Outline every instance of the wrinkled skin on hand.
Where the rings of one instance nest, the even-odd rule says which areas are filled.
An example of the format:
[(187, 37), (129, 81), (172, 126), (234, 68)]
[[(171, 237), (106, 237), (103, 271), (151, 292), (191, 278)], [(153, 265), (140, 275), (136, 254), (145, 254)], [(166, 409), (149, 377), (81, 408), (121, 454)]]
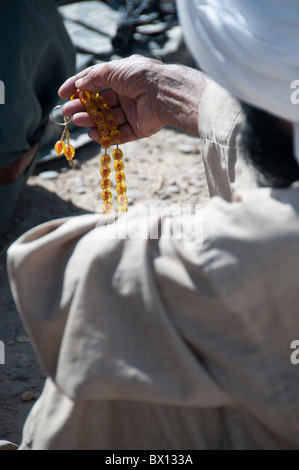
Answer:
[[(69, 79), (59, 90), (59, 95), (63, 98), (68, 98), (78, 89), (94, 92), (106, 87), (111, 87), (103, 92), (103, 96), (107, 99), (114, 112), (114, 116), (118, 123), (123, 139), (123, 143), (151, 136), (165, 126), (159, 115), (159, 110), (154, 105), (157, 92), (157, 82), (159, 75), (159, 69), (164, 66), (159, 62), (146, 59), (141, 56), (133, 56), (126, 60), (119, 60), (106, 64), (102, 64), (88, 68), (81, 73)], [(64, 106), (64, 113), (73, 117), (74, 124), (92, 129), (89, 133), (91, 138), (99, 143), (100, 139), (97, 131), (91, 118), (85, 111), (79, 100), (74, 100)]]
[[(67, 100), (79, 89), (94, 92), (104, 89), (103, 94), (113, 109), (114, 116), (118, 123), (122, 136), (122, 144), (128, 142), (151, 136), (167, 125), (175, 127), (193, 136), (198, 136), (198, 112), (201, 97), (207, 82), (205, 75), (198, 71), (181, 65), (167, 65), (153, 59), (149, 59), (139, 55), (134, 55), (126, 59), (122, 59), (90, 67), (65, 82), (59, 90), (60, 97)], [(73, 116), (73, 123), (82, 127), (90, 128), (89, 134), (92, 139), (100, 144), (100, 137), (91, 118), (85, 111), (79, 100), (75, 100), (64, 105), (64, 113), (69, 116)]]

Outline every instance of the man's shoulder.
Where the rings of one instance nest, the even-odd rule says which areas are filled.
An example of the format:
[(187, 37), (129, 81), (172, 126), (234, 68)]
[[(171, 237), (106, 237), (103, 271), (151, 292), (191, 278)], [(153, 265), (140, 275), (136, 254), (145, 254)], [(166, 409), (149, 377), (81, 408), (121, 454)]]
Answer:
[(213, 198), (206, 208), (204, 224), (205, 230), (205, 239), (203, 256), (206, 268), (217, 284), (222, 286), (226, 292), (237, 289), (247, 284), (266, 283), (270, 285), (274, 285), (293, 282), (299, 271), (299, 186), (293, 186), (289, 188), (278, 190), (267, 188), (245, 191), (236, 194), (234, 202), (228, 203), (220, 198)]
[(201, 101), (199, 113), (199, 124), (200, 134), (202, 138), (218, 142), (219, 144), (235, 146), (236, 132), (235, 134), (236, 128), (243, 124), (245, 119), (240, 102), (231, 95), (230, 93), (215, 82), (211, 80), (207, 85)]

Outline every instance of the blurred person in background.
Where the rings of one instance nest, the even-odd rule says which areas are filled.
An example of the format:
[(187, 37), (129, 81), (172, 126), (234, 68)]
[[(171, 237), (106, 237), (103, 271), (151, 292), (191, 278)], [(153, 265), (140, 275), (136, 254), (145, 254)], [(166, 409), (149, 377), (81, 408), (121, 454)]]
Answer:
[(65, 79), (75, 71), (75, 52), (53, 0), (11, 0), (1, 3), (0, 28), (1, 45), (0, 52), (0, 79), (4, 85), (4, 104), (0, 104), (0, 232), (6, 229), (13, 215), (17, 201), (28, 177), (33, 170), (38, 154), (40, 139), (52, 108), (58, 103), (57, 89)]

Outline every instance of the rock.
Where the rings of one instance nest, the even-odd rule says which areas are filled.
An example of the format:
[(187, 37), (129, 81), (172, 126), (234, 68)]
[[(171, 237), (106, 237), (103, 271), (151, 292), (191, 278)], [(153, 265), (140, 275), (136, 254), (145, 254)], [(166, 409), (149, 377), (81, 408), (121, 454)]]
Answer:
[(173, 137), (168, 137), (166, 141), (167, 143), (168, 144), (172, 146), (177, 145), (178, 141), (178, 138), (175, 136), (171, 136)]
[[(74, 164), (76, 169), (79, 169), (81, 165), (80, 161), (76, 159), (73, 160), (73, 164)], [(72, 168), (71, 165), (70, 168)]]
[(191, 188), (190, 191), (190, 196), (199, 196), (200, 192), (201, 191), (197, 188)]
[(160, 199), (152, 199), (148, 200), (145, 200), (140, 203), (141, 205), (148, 206), (160, 206), (166, 204), (167, 204), (167, 202)]
[(24, 375), (19, 375), (18, 379), (21, 381), (23, 381), (23, 382), (28, 380), (28, 376)]
[(34, 382), (30, 383), (30, 387), (29, 385), (30, 390), (38, 390), (39, 392), (40, 388), (40, 384), (36, 382)]
[(16, 338), (16, 342), (19, 343), (23, 344), (26, 343), (30, 343), (31, 341), (31, 340), (28, 336), (22, 335), (24, 336), (19, 336)]
[(194, 152), (195, 150), (193, 146), (186, 144), (181, 144), (179, 147), (179, 149), (182, 153), (187, 154), (195, 153)]
[(161, 200), (169, 199), (171, 197), (169, 193), (167, 192), (163, 192), (160, 196)]
[(35, 400), (35, 394), (32, 392), (24, 392), (21, 397), (21, 398), (23, 402), (27, 402)]
[(198, 187), (201, 188), (208, 186), (207, 185), (206, 181), (199, 181), (198, 183)]
[(128, 205), (130, 206), (134, 204), (135, 199), (131, 197), (128, 197)]
[(167, 32), (170, 28), (170, 23), (166, 22), (159, 22), (152, 24), (148, 24), (137, 26), (136, 31), (141, 34), (146, 35), (155, 35)]
[(172, 194), (178, 194), (180, 193), (180, 189), (177, 185), (173, 185), (173, 186), (168, 187), (168, 192)]
[(58, 178), (59, 174), (58, 172), (54, 171), (48, 171), (40, 174), (39, 177), (43, 180), (56, 180)]
[(19, 378), (19, 374), (17, 371), (16, 373), (12, 373), (10, 376), (10, 380), (15, 381)]
[(113, 52), (113, 46), (112, 48), (110, 37), (106, 36), (70, 20), (65, 20), (64, 24), (70, 36), (75, 47), (79, 50), (91, 54), (98, 56), (110, 56)]
[(81, 187), (81, 188), (76, 189), (75, 192), (76, 194), (81, 195), (86, 194), (86, 189)]

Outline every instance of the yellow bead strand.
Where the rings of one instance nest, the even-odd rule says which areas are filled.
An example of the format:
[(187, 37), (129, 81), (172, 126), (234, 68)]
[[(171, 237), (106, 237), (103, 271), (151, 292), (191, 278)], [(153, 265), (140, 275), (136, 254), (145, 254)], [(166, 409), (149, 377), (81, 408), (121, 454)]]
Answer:
[[(69, 119), (65, 117), (65, 127), (62, 135), (59, 141), (56, 142), (55, 146), (55, 150), (57, 154), (58, 157), (64, 155), (69, 162), (73, 167), (75, 170), (75, 165), (73, 161), (75, 155), (75, 151), (74, 147), (70, 144), (70, 133), (68, 127), (68, 125)], [(66, 142), (63, 142), (65, 138)]]
[[(117, 122), (113, 115), (113, 111), (105, 97), (99, 92), (92, 93), (82, 90), (77, 90), (70, 99), (72, 100), (79, 99), (85, 110), (91, 117), (98, 131), (100, 138), (100, 144), (105, 152), (101, 159), (101, 178), (102, 198), (103, 202), (102, 207), (104, 213), (111, 213), (113, 209), (112, 200), (113, 196), (111, 190), (111, 158), (106, 151), (113, 145), (118, 146), (113, 152), (116, 187), (118, 208), (119, 212), (126, 212), (128, 208), (127, 188), (125, 184), (126, 178), (124, 171), (123, 154), (122, 150), (118, 148), (122, 141), (122, 136)], [(66, 135), (66, 144), (63, 142), (63, 138), (55, 144), (55, 149), (58, 155), (64, 154), (71, 164), (76, 152), (69, 142), (69, 133), (67, 128), (63, 137)]]

